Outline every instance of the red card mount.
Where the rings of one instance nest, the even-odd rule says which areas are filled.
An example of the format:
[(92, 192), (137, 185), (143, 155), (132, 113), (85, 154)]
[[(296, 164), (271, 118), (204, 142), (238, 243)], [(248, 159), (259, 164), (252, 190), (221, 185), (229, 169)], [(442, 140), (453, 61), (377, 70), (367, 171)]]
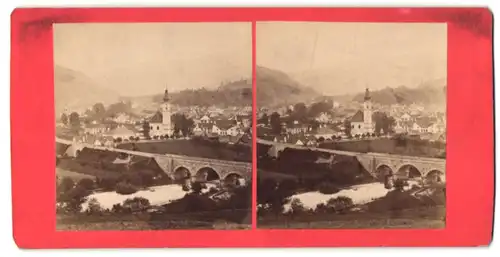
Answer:
[[(139, 248), (160, 247), (317, 247), (420, 246), (465, 246), (488, 245), (492, 238), (494, 195), (494, 137), (492, 31), (492, 13), (486, 8), (212, 8), (65, 8), (58, 9), (41, 8), (15, 9), (12, 15), (11, 104), (13, 209), (14, 239), (20, 248)], [(58, 23), (81, 23), (184, 22), (253, 22), (253, 65), (256, 60), (255, 22), (260, 21), (364, 22), (446, 23), (448, 36), (447, 113), (447, 157), (446, 161), (447, 181), (446, 227), (442, 229), (326, 229), (302, 230), (259, 229), (255, 227), (256, 218), (254, 214), (252, 228), (247, 230), (204, 231), (200, 230), (144, 231), (82, 231), (78, 232), (56, 231), (55, 227), (54, 136), (54, 73), (52, 25)], [(255, 162), (253, 180), (256, 181)], [(253, 182), (254, 195), (256, 186)], [(253, 209), (255, 214), (255, 199)], [(255, 107), (255, 93), (253, 99)]]

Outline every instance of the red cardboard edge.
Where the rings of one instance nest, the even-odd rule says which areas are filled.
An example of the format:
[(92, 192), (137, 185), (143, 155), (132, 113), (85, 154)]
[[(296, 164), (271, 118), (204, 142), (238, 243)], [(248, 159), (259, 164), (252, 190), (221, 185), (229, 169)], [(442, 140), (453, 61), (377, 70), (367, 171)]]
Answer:
[[(13, 10), (11, 41), (11, 136), (12, 166), (13, 234), (16, 244), (21, 248), (105, 248), (192, 247), (306, 247), (431, 246), (467, 246), (488, 245), (492, 238), (494, 183), (493, 65), (492, 54), (492, 14), (487, 8), (206, 8), (22, 8)], [(447, 205), (446, 228), (437, 230), (426, 229), (348, 230), (281, 230), (255, 229), (255, 216), (252, 230), (241, 231), (114, 231), (56, 232), (55, 227), (55, 180), (54, 106), (52, 24), (57, 23), (105, 22), (245, 22), (252, 23), (253, 39), (253, 61), (255, 65), (255, 23), (261, 21), (367, 22), (431, 22), (448, 23), (447, 160)], [(253, 188), (255, 196), (256, 166), (254, 162)], [(253, 209), (255, 214), (255, 198)]]

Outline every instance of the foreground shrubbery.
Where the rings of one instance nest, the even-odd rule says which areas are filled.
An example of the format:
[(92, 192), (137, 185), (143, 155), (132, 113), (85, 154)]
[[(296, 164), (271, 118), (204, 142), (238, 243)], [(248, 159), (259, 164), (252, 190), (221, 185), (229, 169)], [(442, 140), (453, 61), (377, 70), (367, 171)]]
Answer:
[(318, 190), (320, 193), (330, 195), (330, 194), (334, 194), (340, 191), (340, 190), (337, 186), (332, 183), (326, 182), (324, 182), (319, 185)]
[(86, 183), (81, 183), (75, 184), (71, 178), (67, 177), (57, 183), (56, 188), (56, 197), (57, 207), (56, 211), (59, 213), (73, 213), (80, 212), (82, 208), (81, 205), (86, 201), (88, 196), (91, 194), (91, 190), (88, 189)]
[(116, 184), (115, 189), (116, 193), (124, 195), (127, 195), (136, 193), (139, 190), (134, 185), (124, 182), (118, 182), (120, 183)]

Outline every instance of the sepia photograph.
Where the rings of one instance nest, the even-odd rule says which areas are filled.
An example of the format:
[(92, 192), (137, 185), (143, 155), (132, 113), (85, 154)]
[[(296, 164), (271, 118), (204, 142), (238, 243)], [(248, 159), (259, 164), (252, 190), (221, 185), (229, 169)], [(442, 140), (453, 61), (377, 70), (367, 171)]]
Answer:
[(56, 153), (56, 230), (89, 230), (247, 229), (251, 228), (252, 128), (252, 40), (251, 23), (196, 23), (54, 23), (54, 70)]
[(441, 229), (446, 227), (446, 105), (447, 71), (447, 27), (445, 23), (385, 23), (257, 22), (256, 43), (257, 153), (257, 228), (324, 229), (407, 229), (416, 228)]

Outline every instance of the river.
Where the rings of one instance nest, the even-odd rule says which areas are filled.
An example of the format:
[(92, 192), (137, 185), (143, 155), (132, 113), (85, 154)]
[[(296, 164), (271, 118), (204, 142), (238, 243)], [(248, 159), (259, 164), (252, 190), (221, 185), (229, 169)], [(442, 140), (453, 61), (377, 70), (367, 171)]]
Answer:
[[(338, 197), (343, 196), (351, 198), (355, 205), (368, 203), (380, 198), (384, 197), (390, 190), (385, 188), (384, 184), (376, 182), (376, 183), (361, 184), (352, 186), (345, 188), (334, 194), (323, 194), (318, 191), (309, 192), (305, 193), (297, 194), (290, 197), (291, 202), (284, 206), (284, 212), (290, 211), (291, 203), (294, 199), (299, 199), (306, 208), (315, 210), (317, 205), (321, 203), (326, 203), (329, 199)], [(409, 181), (409, 185), (404, 189), (409, 189), (413, 185), (419, 183), (414, 181)]]
[[(183, 190), (181, 185), (173, 184), (160, 186), (152, 187), (145, 190), (137, 191), (136, 193), (127, 195), (122, 195), (115, 192), (97, 192), (92, 194), (88, 197), (86, 202), (82, 204), (82, 210), (86, 210), (88, 206), (88, 200), (93, 198), (97, 200), (103, 209), (112, 209), (113, 205), (122, 203), (127, 199), (131, 199), (135, 197), (141, 197), (145, 198), (149, 200), (151, 205), (163, 205), (182, 198), (188, 193)], [(207, 188), (202, 190), (202, 192), (208, 191), (213, 185), (207, 184)]]

